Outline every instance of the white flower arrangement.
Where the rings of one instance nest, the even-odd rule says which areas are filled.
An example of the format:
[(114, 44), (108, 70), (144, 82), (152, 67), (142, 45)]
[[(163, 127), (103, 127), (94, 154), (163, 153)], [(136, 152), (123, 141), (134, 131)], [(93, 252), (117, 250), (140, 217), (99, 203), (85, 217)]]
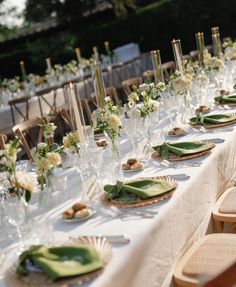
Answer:
[(19, 141), (20, 140), (16, 139), (5, 145), (5, 149), (0, 150), (0, 171), (5, 173), (4, 179), (1, 183), (6, 190), (10, 193), (14, 193), (20, 198), (25, 195), (26, 203), (30, 201), (32, 192), (36, 192), (38, 189), (38, 185), (37, 176), (34, 172), (20, 171), (16, 171), (16, 165), (17, 155), (20, 150), (19, 147)]
[(20, 151), (19, 146), (19, 141), (20, 140), (16, 139), (6, 144), (5, 145), (5, 149), (1, 149), (0, 152), (0, 172), (9, 172), (10, 174), (13, 173), (13, 172), (15, 168), (17, 157), (18, 152)]
[(225, 47), (224, 54), (226, 59), (229, 60), (236, 60), (236, 42), (230, 42), (226, 48)]
[(53, 124), (55, 123), (45, 123), (44, 121), (43, 126), (43, 135), (45, 139), (49, 139), (54, 137), (54, 132), (56, 129), (58, 127)]
[(133, 88), (133, 92), (129, 95), (128, 100), (128, 106), (131, 110), (133, 109), (136, 114), (137, 115), (144, 118), (150, 115), (150, 113), (157, 111), (159, 107), (159, 103), (157, 100), (161, 92), (165, 91), (165, 84), (161, 82), (159, 82), (159, 83), (155, 85), (154, 83), (147, 83), (141, 84), (138, 89), (135, 85)]
[(171, 89), (177, 93), (177, 94), (182, 95), (186, 95), (190, 88), (191, 88), (192, 82), (192, 75), (187, 73), (182, 76), (179, 73), (175, 72), (172, 76), (169, 83)]
[(99, 129), (106, 132), (109, 137), (113, 141), (116, 139), (120, 132), (122, 124), (119, 115), (119, 107), (114, 105), (112, 101), (106, 97), (105, 102), (105, 106), (104, 108), (99, 110), (99, 111), (96, 115), (96, 119), (94, 116), (94, 122), (96, 122), (96, 124), (94, 123), (97, 127)]
[(78, 148), (79, 142), (79, 138), (77, 130), (76, 132), (72, 132), (68, 133), (64, 138), (63, 136), (63, 142), (64, 148), (69, 150), (74, 151), (78, 153), (79, 149)]
[(205, 70), (208, 72), (212, 72), (210, 71), (214, 70), (218, 71), (219, 69), (224, 67), (224, 62), (223, 60), (216, 57), (212, 57), (210, 53), (206, 50), (204, 50), (204, 55), (203, 53), (204, 60)]

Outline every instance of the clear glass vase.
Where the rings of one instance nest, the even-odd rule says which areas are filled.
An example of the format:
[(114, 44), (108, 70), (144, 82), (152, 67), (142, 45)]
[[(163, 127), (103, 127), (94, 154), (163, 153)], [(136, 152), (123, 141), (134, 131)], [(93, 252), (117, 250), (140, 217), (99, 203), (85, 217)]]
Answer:
[(39, 204), (41, 208), (47, 208), (53, 205), (53, 191), (54, 191), (52, 179), (53, 177), (53, 171), (49, 171), (44, 175), (45, 183), (42, 190), (40, 192), (39, 200)]
[(118, 137), (111, 138), (108, 134), (105, 133), (108, 144), (109, 152), (110, 150), (111, 163), (109, 172), (109, 176), (108, 180), (110, 183), (114, 183), (118, 180), (122, 180), (123, 179), (123, 175), (121, 165), (121, 157), (119, 145)]

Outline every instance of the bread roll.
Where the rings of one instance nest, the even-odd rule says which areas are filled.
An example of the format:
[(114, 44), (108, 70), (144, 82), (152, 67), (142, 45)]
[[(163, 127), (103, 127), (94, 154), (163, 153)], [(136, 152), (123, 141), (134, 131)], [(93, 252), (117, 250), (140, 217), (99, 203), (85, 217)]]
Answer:
[(80, 210), (75, 213), (74, 217), (78, 219), (85, 217), (89, 215), (89, 211), (86, 207), (85, 209)]
[(125, 170), (130, 170), (130, 166), (131, 167), (129, 164), (125, 163), (123, 164), (122, 165), (122, 169)]
[(143, 164), (141, 162), (137, 162), (131, 166), (131, 170), (137, 170), (143, 168)]
[(76, 212), (84, 209), (88, 207), (86, 205), (79, 202), (78, 202), (76, 203), (72, 206), (73, 211), (76, 213)]
[(63, 213), (64, 218), (68, 219), (72, 219), (74, 216), (74, 210), (71, 208), (68, 209), (64, 212)]
[(131, 158), (127, 160), (127, 164), (132, 165), (138, 162), (139, 161), (135, 158)]

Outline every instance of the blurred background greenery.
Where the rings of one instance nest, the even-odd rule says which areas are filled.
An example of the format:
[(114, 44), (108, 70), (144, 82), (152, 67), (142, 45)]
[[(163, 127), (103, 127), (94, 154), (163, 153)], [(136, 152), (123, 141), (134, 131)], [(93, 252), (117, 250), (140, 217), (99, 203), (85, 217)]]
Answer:
[(160, 49), (163, 62), (172, 59), (171, 39), (176, 38), (181, 38), (184, 54), (196, 48), (194, 34), (199, 31), (204, 32), (206, 44), (211, 44), (211, 38), (210, 27), (218, 25), (220, 29), (222, 37), (235, 37), (236, 9), (235, 0), (155, 0), (106, 0), (26, 0), (25, 8), (22, 15), (18, 15), (14, 9), (2, 12), (1, 7), (6, 0), (0, 0), (0, 18), (10, 14), (14, 17), (23, 17), (23, 26), (9, 26), (5, 24), (0, 24), (0, 72), (1, 78), (14, 76), (20, 74), (19, 61), (24, 59), (27, 72), (42, 73), (46, 70), (45, 57), (51, 57), (53, 64), (59, 63), (64, 64), (75, 57), (74, 48), (80, 46), (83, 57), (89, 57), (92, 53), (92, 48), (95, 44), (101, 53), (105, 53), (104, 41), (108, 40), (112, 49), (131, 42), (138, 43), (142, 52), (149, 51), (153, 49)]

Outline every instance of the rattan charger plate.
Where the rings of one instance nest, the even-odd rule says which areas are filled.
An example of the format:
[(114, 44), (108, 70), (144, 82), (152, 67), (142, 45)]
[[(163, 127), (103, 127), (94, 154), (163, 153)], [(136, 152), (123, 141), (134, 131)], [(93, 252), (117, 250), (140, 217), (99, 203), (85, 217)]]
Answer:
[(65, 245), (84, 244), (93, 246), (97, 250), (104, 265), (103, 268), (92, 272), (77, 276), (60, 279), (54, 282), (48, 279), (47, 275), (43, 273), (30, 272), (30, 274), (26, 276), (19, 276), (16, 272), (17, 262), (14, 263), (7, 272), (5, 279), (7, 286), (11, 287), (15, 286), (20, 287), (46, 287), (44, 286), (55, 287), (78, 286), (90, 281), (94, 279), (100, 275), (104, 270), (104, 269), (111, 259), (112, 255), (112, 249), (110, 244), (105, 237), (89, 236), (83, 236), (85, 237), (74, 238), (69, 240), (69, 241), (58, 244), (56, 246)]
[(202, 125), (198, 124), (200, 125), (191, 124), (191, 122), (189, 122), (190, 125), (195, 128), (202, 128), (209, 129), (218, 128), (234, 124), (236, 123), (236, 119), (228, 122), (216, 124), (204, 124)]
[[(100, 197), (100, 201), (101, 199), (102, 204), (109, 206), (113, 205), (119, 208), (136, 208), (145, 206), (160, 202), (171, 197), (173, 193), (177, 186), (177, 182), (170, 177), (166, 176), (162, 176), (158, 177), (154, 177), (142, 178), (136, 179), (135, 181), (139, 180), (152, 179), (160, 179), (167, 182), (169, 184), (174, 188), (172, 190), (161, 195), (156, 196), (146, 199), (137, 199), (136, 203), (131, 203), (129, 204), (125, 202), (117, 200), (107, 198), (106, 194), (104, 192)], [(130, 180), (125, 183), (133, 182), (134, 180)]]
[(174, 154), (172, 154), (166, 159), (160, 156), (158, 152), (154, 152), (152, 155), (152, 159), (162, 161), (160, 160), (176, 161), (180, 161), (189, 160), (203, 156), (208, 155), (211, 151), (211, 149), (215, 147), (215, 144), (207, 142), (210, 146), (209, 149), (208, 149), (204, 151), (192, 154), (182, 156), (178, 156)]

